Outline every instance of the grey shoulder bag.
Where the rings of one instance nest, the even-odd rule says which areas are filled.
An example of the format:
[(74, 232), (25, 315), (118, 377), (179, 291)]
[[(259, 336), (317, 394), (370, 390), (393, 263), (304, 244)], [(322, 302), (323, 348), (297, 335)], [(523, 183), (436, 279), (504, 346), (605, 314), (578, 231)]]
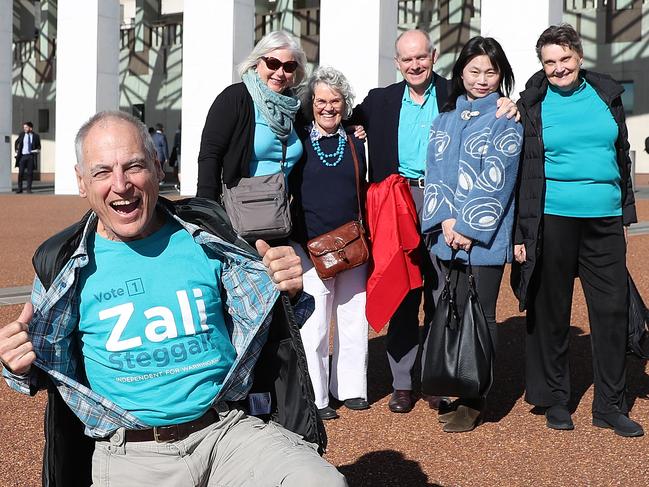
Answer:
[(288, 237), (292, 229), (292, 224), (289, 206), (286, 178), (283, 170), (285, 163), (287, 147), (286, 143), (282, 141), (282, 158), (279, 172), (271, 175), (257, 176), (240, 179), (236, 186), (229, 188), (223, 183), (222, 202), (233, 227), (240, 236), (248, 241), (253, 242), (257, 239), (274, 240)]

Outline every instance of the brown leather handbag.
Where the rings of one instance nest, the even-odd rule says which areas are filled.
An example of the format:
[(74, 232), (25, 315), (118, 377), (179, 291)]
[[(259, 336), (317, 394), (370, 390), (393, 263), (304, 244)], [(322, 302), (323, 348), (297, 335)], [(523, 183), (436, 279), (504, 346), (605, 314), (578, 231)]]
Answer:
[(359, 266), (368, 261), (369, 257), (369, 249), (365, 232), (363, 225), (360, 193), (360, 186), (359, 165), (353, 141), (347, 135), (347, 141), (350, 147), (354, 163), (357, 194), (359, 220), (354, 220), (324, 234), (307, 241), (307, 250), (319, 277), (323, 280), (331, 279), (337, 274), (345, 270)]

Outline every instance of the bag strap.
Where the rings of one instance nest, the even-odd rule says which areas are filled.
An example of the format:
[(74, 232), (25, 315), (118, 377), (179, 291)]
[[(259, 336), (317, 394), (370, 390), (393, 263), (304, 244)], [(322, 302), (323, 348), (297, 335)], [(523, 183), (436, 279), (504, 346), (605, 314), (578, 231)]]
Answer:
[(475, 279), (473, 273), (471, 261), (471, 248), (467, 252), (467, 270), (468, 286), (469, 292), (471, 292), (474, 296), (477, 295), (477, 290), (475, 284)]
[(456, 258), (458, 250), (452, 248), (452, 252), (451, 257), (449, 263), (449, 267), (446, 273), (445, 278), (445, 286), (448, 287), (450, 286), (451, 274), (453, 270), (454, 266), (456, 262)]
[(356, 186), (358, 207), (358, 218), (361, 225), (363, 228), (363, 214), (361, 209), (360, 188), (360, 175), (359, 164), (357, 155), (355, 147), (352, 139), (350, 135), (347, 135), (347, 141), (350, 146), (351, 150), (352, 158), (354, 163), (355, 175)]
[(281, 141), (282, 149), (282, 158), (280, 164), (280, 171), (283, 171), (286, 159), (287, 149), (287, 142), (283, 140)]

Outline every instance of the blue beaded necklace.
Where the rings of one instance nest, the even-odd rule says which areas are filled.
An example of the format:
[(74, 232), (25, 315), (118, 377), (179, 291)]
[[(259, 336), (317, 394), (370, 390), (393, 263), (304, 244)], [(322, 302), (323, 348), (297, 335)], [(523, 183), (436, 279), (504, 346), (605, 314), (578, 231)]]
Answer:
[[(338, 146), (335, 152), (330, 154), (324, 153), (321, 147), (320, 148), (319, 140), (312, 141), (312, 145), (321, 162), (326, 166), (331, 167), (335, 167), (341, 162), (344, 152), (345, 143), (345, 139), (338, 135)], [(335, 159), (335, 160), (330, 161), (327, 159)]]

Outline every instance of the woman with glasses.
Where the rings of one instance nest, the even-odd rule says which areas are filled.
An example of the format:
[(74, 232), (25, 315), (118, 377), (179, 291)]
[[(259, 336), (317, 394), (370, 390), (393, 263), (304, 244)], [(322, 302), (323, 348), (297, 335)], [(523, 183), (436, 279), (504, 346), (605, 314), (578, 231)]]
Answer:
[(304, 51), (290, 35), (282, 31), (275, 31), (264, 36), (238, 68), (242, 81), (226, 88), (214, 101), (208, 113), (202, 135), (199, 157), (197, 196), (220, 201), (223, 183), (228, 187), (236, 185), (241, 178), (279, 173), (281, 167), (287, 175), (302, 155), (302, 145), (295, 132), (293, 125), (300, 103), (292, 89), (301, 83), (305, 76), (306, 57)]
[[(293, 197), (294, 218), (293, 247), (302, 260), (304, 290), (315, 298), (315, 310), (301, 329), (302, 338), (320, 417), (325, 420), (338, 418), (338, 414), (329, 404), (329, 393), (351, 410), (368, 409), (366, 380), (368, 345), (368, 327), (365, 315), (365, 287), (367, 275), (367, 264), (341, 272), (332, 279), (321, 281), (304, 249), (307, 241), (360, 218), (358, 196), (364, 208), (366, 163), (363, 142), (354, 135), (347, 135), (340, 123), (351, 115), (354, 98), (349, 84), (343, 74), (331, 67), (319, 67), (310, 78), (301, 99), (307, 119), (312, 121), (305, 127), (299, 127), (298, 133), (304, 144), (304, 154), (290, 176), (289, 187)], [(334, 321), (333, 355), (329, 374), (329, 340), (332, 317)], [(357, 196), (356, 176), (351, 143), (357, 155), (361, 194)]]
[[(430, 251), (437, 259), (443, 272), (449, 272), (453, 253), (457, 252), (452, 283), (456, 283), (457, 303), (465, 303), (468, 290), (467, 265), (470, 256), (475, 283), (494, 347), (496, 343), (496, 304), (505, 263), (512, 261), (513, 255), (511, 232), (514, 216), (514, 191), (522, 142), (522, 126), (512, 119), (496, 118), (497, 102), (500, 97), (508, 96), (514, 85), (514, 74), (501, 45), (495, 39), (476, 36), (465, 44), (452, 70), (451, 92), (440, 116), (433, 122), (428, 150), (422, 219), (422, 231), (429, 234), (431, 244)], [(438, 416), (445, 432), (465, 432), (474, 429), (481, 421), (486, 397), (466, 397), (455, 401), (451, 411)], [(440, 346), (427, 341), (426, 347)], [(463, 306), (458, 304), (458, 313), (463, 313)], [(443, 286), (444, 278), (438, 280)]]

